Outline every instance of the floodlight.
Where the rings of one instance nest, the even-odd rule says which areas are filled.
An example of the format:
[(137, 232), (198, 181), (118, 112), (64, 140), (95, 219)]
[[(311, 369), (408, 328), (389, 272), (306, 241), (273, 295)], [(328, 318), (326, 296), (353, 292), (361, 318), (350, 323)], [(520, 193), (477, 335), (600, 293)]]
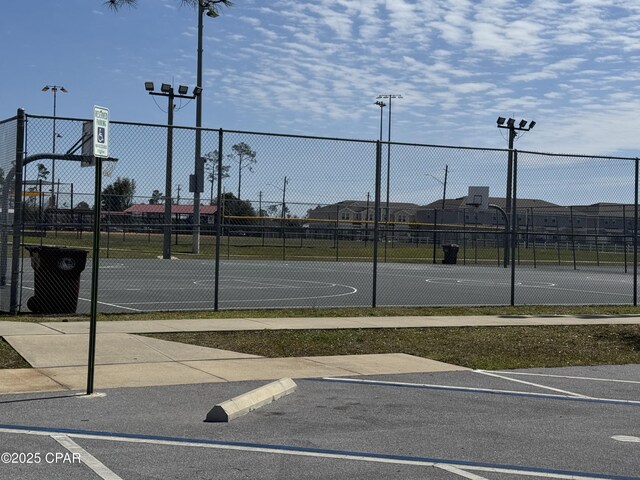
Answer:
[(529, 125), (529, 129), (532, 129), (536, 124), (536, 122), (535, 121), (531, 121)]
[(170, 84), (162, 83), (161, 87), (161, 91), (164, 93), (169, 93), (172, 91), (172, 87)]
[(68, 93), (68, 92), (64, 86), (63, 86), (59, 88), (61, 89), (60, 90), (64, 93)]
[(145, 89), (145, 90), (150, 92), (154, 90), (154, 83), (150, 81), (146, 81), (145, 83), (144, 81)]
[(186, 95), (188, 92), (188, 87), (185, 85), (179, 85), (178, 92), (181, 95)]
[(504, 124), (506, 120), (504, 117), (498, 117), (497, 122), (498, 125), (504, 125)]
[(198, 86), (195, 86), (193, 89), (193, 94), (196, 98), (197, 97), (202, 93), (202, 87)]
[(523, 119), (519, 123), (519, 128), (524, 129), (527, 123), (527, 121)]
[(42, 90), (44, 92), (48, 91), (51, 88), (47, 85), (43, 87)]
[(382, 108), (386, 106), (386, 104), (384, 102), (380, 101), (376, 101), (375, 104), (376, 105)]
[(510, 127), (514, 127), (515, 123), (515, 119), (511, 118), (509, 118), (507, 122), (507, 126)]

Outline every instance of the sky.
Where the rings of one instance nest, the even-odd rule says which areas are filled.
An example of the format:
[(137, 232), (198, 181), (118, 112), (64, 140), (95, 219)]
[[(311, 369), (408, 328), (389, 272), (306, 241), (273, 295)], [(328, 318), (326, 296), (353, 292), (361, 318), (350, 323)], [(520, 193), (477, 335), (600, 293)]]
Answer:
[[(517, 139), (516, 147), (523, 150), (635, 157), (640, 154), (637, 114), (640, 110), (640, 0), (236, 0), (231, 8), (221, 7), (218, 19), (204, 18), (204, 44), (203, 127), (376, 140), (380, 130), (380, 109), (374, 103), (380, 94), (400, 94), (403, 98), (392, 101), (392, 140), (400, 142), (506, 148), (506, 131), (495, 128), (498, 115), (536, 121), (535, 129)], [(45, 84), (65, 86), (69, 93), (57, 95), (57, 116), (91, 118), (93, 105), (108, 106), (112, 120), (165, 124), (167, 106), (146, 94), (143, 81), (196, 85), (197, 14), (178, 0), (138, 0), (136, 7), (110, 11), (101, 0), (31, 0), (5, 3), (0, 21), (3, 74), (0, 92), (0, 118), (12, 117), (19, 106), (32, 114), (52, 114), (52, 94), (40, 91)], [(608, 170), (595, 167), (593, 172), (580, 175), (596, 183), (611, 185), (610, 193), (596, 200), (621, 200), (614, 194), (619, 182)], [(190, 126), (195, 122), (194, 102), (175, 112), (175, 124)], [(425, 173), (442, 179), (444, 164), (426, 166)], [(384, 112), (384, 138), (387, 134), (388, 106)], [(435, 193), (441, 186), (434, 180), (428, 187)]]

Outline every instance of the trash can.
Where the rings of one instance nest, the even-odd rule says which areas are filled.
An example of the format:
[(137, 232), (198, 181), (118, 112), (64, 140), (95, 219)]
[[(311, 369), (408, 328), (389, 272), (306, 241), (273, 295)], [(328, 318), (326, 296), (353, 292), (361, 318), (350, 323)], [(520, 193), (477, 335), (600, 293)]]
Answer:
[(34, 271), (34, 296), (28, 299), (27, 306), (34, 313), (52, 314), (71, 313), (76, 313), (79, 293), (80, 276), (86, 265), (87, 251), (83, 250), (64, 247), (26, 246), (31, 256), (31, 265)]
[(459, 246), (456, 244), (447, 244), (442, 246), (444, 253), (444, 258), (442, 261), (443, 264), (457, 264), (457, 254), (459, 250)]

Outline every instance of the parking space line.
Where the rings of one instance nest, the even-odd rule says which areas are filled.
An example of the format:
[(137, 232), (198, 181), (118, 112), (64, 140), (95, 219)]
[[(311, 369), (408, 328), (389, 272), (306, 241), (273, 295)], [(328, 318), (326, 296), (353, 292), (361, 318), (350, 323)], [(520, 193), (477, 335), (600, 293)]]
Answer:
[(92, 455), (77, 444), (67, 435), (61, 434), (52, 434), (51, 437), (74, 455), (78, 455), (81, 461), (101, 478), (104, 480), (121, 480), (123, 479), (109, 469)]
[(468, 479), (471, 480), (489, 480), (485, 477), (482, 477), (473, 473), (462, 470), (454, 466), (450, 465), (436, 464), (435, 467), (449, 472)]
[(590, 398), (588, 396), (568, 391), (534, 383), (516, 379), (483, 370), (472, 370), (476, 373), (502, 379), (535, 387), (548, 390), (553, 391), (571, 396), (586, 398)]
[(511, 375), (528, 376), (535, 376), (555, 378), (566, 379), (570, 379), (590, 381), (611, 382), (615, 383), (619, 383), (640, 384), (640, 381), (624, 380), (614, 379), (600, 378), (588, 377), (570, 376), (562, 375), (546, 374), (538, 373), (503, 371), (498, 371), (495, 373), (502, 373)]
[(358, 384), (377, 386), (422, 389), (465, 392), (522, 397), (537, 398), (590, 403), (624, 405), (640, 407), (640, 401), (619, 399), (563, 395), (520, 391), (516, 391), (471, 387), (450, 386), (444, 385), (398, 382), (375, 380), (359, 379), (340, 377), (326, 377), (315, 379), (306, 379), (307, 381), (328, 382)]
[(0, 425), (0, 433), (22, 434), (44, 436), (51, 436), (55, 435), (92, 440), (113, 441), (128, 443), (151, 444), (155, 445), (204, 448), (285, 455), (324, 458), (392, 464), (443, 468), (441, 466), (449, 466), (463, 471), (470, 470), (563, 480), (590, 480), (597, 479), (620, 480), (640, 480), (637, 476), (612, 475), (600, 473), (581, 472), (546, 468), (519, 466), (460, 460), (452, 460), (390, 454), (337, 450), (281, 445), (260, 444), (256, 443), (184, 438), (141, 434), (92, 431), (71, 429), (12, 425)]

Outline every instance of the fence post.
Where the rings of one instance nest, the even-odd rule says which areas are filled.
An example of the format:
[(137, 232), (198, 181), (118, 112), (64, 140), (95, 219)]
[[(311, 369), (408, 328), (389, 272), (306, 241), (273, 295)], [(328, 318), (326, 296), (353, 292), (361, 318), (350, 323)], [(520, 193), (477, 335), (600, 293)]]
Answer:
[(634, 250), (633, 259), (634, 264), (633, 287), (634, 290), (633, 295), (633, 305), (637, 307), (637, 295), (638, 259), (638, 195), (639, 173), (639, 159), (635, 158), (635, 180), (634, 203), (634, 227), (633, 246)]
[(434, 212), (433, 233), (433, 258), (432, 263), (436, 265), (436, 252), (437, 232), (437, 209), (434, 208)]
[(381, 145), (380, 141), (376, 141), (375, 193), (374, 205), (374, 230), (373, 263), (372, 306), (375, 309), (377, 305), (377, 278), (378, 256), (379, 228), (381, 201), (380, 202), (381, 179)]
[(217, 194), (215, 218), (216, 227), (215, 230), (216, 235), (215, 256), (215, 272), (214, 276), (215, 280), (214, 291), (214, 311), (219, 311), (219, 282), (220, 260), (221, 227), (222, 215), (221, 216), (222, 199), (222, 175), (219, 173), (222, 172), (223, 130), (220, 128), (218, 135), (218, 150), (217, 167), (218, 171), (217, 180)]
[(624, 266), (624, 272), (627, 273), (627, 247), (626, 243), (627, 239), (626, 222), (626, 205), (623, 205), (623, 244)]
[(510, 305), (515, 306), (515, 267), (516, 259), (517, 237), (517, 204), (516, 206), (517, 198), (517, 163), (518, 151), (513, 149), (513, 167), (512, 202), (512, 216), (511, 225), (512, 229), (511, 242), (511, 284)]
[[(11, 290), (10, 291), (10, 314), (16, 314), (18, 305), (18, 292), (21, 243), (22, 209), (22, 194), (24, 146), (26, 123), (26, 115), (24, 109), (17, 109), (16, 154), (14, 172), (14, 210), (12, 240)], [(3, 265), (2, 272), (3, 276), (6, 275), (6, 266)], [(2, 255), (2, 262), (6, 262), (6, 255)], [(8, 204), (6, 211), (8, 220)], [(8, 195), (3, 196), (8, 199)], [(3, 216), (5, 211), (3, 207)]]
[(576, 262), (575, 239), (574, 225), (573, 212), (573, 206), (570, 206), (570, 216), (571, 230), (572, 246), (573, 258), (574, 270), (576, 270), (577, 269)]

